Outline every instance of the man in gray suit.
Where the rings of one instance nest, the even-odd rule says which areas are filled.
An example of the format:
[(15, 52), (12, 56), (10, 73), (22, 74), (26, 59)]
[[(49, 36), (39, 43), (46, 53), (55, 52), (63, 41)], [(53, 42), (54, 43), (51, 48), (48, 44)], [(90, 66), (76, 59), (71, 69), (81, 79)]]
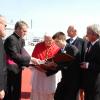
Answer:
[(3, 99), (5, 95), (6, 84), (6, 80), (7, 76), (6, 78), (7, 74), (7, 69), (6, 65), (5, 54), (4, 49), (3, 42), (2, 38), (6, 35), (5, 34), (6, 20), (4, 16), (0, 15), (0, 99)]

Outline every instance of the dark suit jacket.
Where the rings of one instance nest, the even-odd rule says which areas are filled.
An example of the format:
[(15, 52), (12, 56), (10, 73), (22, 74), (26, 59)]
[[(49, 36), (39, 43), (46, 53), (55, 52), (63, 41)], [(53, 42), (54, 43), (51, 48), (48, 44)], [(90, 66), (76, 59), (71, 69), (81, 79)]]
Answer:
[[(98, 41), (93, 45), (88, 53), (86, 53), (85, 60), (87, 62), (89, 62), (89, 66), (87, 70), (85, 70), (84, 79), (84, 84), (85, 88), (90, 89), (99, 90), (100, 92), (100, 40)], [(95, 88), (96, 87), (98, 88)]]
[(75, 57), (75, 59), (71, 61), (60, 64), (58, 64), (59, 68), (60, 69), (62, 74), (62, 78), (61, 81), (64, 85), (70, 87), (68, 86), (72, 87), (75, 86), (76, 88), (79, 87), (79, 80), (80, 76), (79, 78), (80, 70), (80, 65), (79, 67), (80, 61), (80, 54), (78, 50), (75, 46), (69, 46), (69, 45), (65, 47), (66, 54), (67, 53), (71, 55), (71, 56)]
[[(81, 57), (82, 62), (84, 58), (85, 48), (84, 50), (85, 41), (82, 39), (78, 37), (76, 39), (72, 44), (73, 45), (75, 45), (78, 49), (80, 53)], [(69, 43), (70, 41), (70, 39), (67, 39), (66, 42)]]
[[(80, 72), (79, 74), (80, 70), (80, 65), (79, 67), (80, 61), (80, 54), (78, 50), (75, 46), (70, 45), (66, 45), (65, 50), (64, 48), (64, 52), (65, 52), (70, 55), (76, 58), (72, 60), (67, 62), (58, 63), (57, 62), (58, 66), (56, 71), (57, 73), (57, 70), (61, 70), (62, 76), (61, 81), (58, 83), (56, 91), (54, 96), (55, 100), (65, 100), (69, 99), (67, 100), (71, 99), (72, 100), (72, 98), (76, 98), (77, 93), (79, 89), (80, 84), (79, 82), (80, 76)], [(60, 53), (62, 53), (62, 51), (57, 52)], [(48, 72), (49, 76), (51, 73), (49, 72)], [(54, 70), (52, 73), (53, 74)]]
[(16, 33), (13, 33), (12, 35), (8, 37), (5, 41), (4, 46), (6, 53), (6, 55), (12, 59), (19, 67), (19, 69), (23, 66), (27, 66), (29, 64), (30, 60), (30, 56), (28, 55), (27, 57), (24, 53), (23, 55), (23, 52), (22, 52), (24, 48), (23, 48), (25, 44), (23, 39), (19, 37)]
[(6, 89), (6, 82), (7, 80), (6, 81), (7, 77), (7, 70), (6, 61), (4, 48), (3, 43), (3, 41), (0, 37), (0, 90), (5, 89)]
[[(66, 53), (72, 55), (70, 56), (75, 56), (73, 57), (77, 58), (71, 61), (67, 62), (63, 63), (65, 62), (61, 63), (58, 63), (58, 66), (56, 70), (52, 71), (49, 70), (47, 73), (48, 76), (53, 74), (57, 72), (59, 70), (61, 70), (62, 74), (62, 79), (63, 83), (67, 84), (66, 83), (72, 84), (70, 83), (72, 80), (76, 80), (74, 81), (78, 82), (77, 79), (79, 79), (79, 73), (80, 67), (79, 69), (80, 59), (80, 54), (78, 50), (75, 46), (71, 46), (67, 45), (65, 48)], [(58, 53), (62, 53), (60, 50)], [(79, 84), (77, 83), (76, 83), (77, 85)], [(74, 83), (75, 85), (75, 82)]]
[[(85, 61), (84, 60), (85, 50), (86, 46), (85, 48), (86, 42), (84, 40), (78, 37), (77, 37), (72, 44), (73, 45), (77, 47), (80, 53), (81, 58), (81, 62)], [(84, 70), (80, 68), (80, 73), (79, 77), (80, 75), (80, 80), (77, 81), (80, 81), (80, 87), (83, 88), (83, 82), (84, 80), (83, 79), (84, 75), (83, 77), (84, 71)], [(69, 39), (66, 40), (68, 44), (70, 41), (70, 39)]]

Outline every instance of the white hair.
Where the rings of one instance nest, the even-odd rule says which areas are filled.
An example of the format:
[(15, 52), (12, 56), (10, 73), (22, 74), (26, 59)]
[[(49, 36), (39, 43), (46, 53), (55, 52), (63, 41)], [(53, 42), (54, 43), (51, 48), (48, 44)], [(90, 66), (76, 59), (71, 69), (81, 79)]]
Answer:
[(94, 34), (98, 34), (96, 35), (100, 36), (100, 25), (98, 24), (94, 24), (87, 27), (87, 28), (91, 29), (94, 33)]

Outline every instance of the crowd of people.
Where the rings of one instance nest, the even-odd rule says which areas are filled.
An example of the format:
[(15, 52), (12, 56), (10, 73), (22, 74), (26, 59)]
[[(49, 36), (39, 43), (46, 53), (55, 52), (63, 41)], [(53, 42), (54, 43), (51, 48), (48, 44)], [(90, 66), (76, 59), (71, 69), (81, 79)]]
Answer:
[[(28, 24), (24, 21), (17, 21), (15, 25), (14, 32), (8, 37), (4, 40), (3, 39), (3, 38), (6, 34), (6, 28), (7, 24), (6, 19), (4, 16), (0, 15), (0, 52), (1, 50), (0, 57), (0, 100), (20, 100), (21, 98), (21, 88), (22, 70), (26, 67), (31, 67), (32, 71), (32, 86), (30, 100), (100, 100), (100, 28), (99, 24), (95, 24), (87, 26), (87, 31), (85, 37), (83, 38), (78, 37), (77, 30), (73, 25), (69, 25), (68, 29), (67, 30), (67, 34), (60, 31), (51, 36), (51, 34), (47, 33), (44, 36), (44, 40), (36, 44), (31, 56), (28, 53), (24, 48), (25, 44), (25, 41), (23, 37), (26, 35), (28, 28)], [(58, 55), (64, 55), (72, 57), (74, 59), (67, 59), (65, 62), (64, 58), (57, 62), (57, 58), (54, 60), (55, 57), (59, 57)], [(55, 87), (56, 80), (55, 76), (58, 71), (61, 71), (61, 79), (59, 83)], [(66, 35), (70, 37), (67, 40)]]

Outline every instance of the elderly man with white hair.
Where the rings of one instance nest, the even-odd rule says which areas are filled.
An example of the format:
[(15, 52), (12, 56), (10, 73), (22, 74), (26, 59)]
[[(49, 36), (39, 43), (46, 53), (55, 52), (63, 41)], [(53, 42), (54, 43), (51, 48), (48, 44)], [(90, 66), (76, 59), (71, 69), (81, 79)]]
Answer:
[(57, 53), (59, 49), (57, 45), (54, 42), (52, 38), (51, 34), (47, 33), (44, 35), (44, 41), (41, 42), (36, 44), (35, 48), (34, 49), (32, 55), (33, 58), (34, 56), (33, 62), (36, 66), (37, 67), (33, 70), (32, 71), (32, 87), (31, 96), (31, 100), (53, 100), (53, 96), (55, 95), (53, 95), (55, 91), (55, 87), (56, 89), (55, 84), (56, 80), (55, 75), (50, 76), (48, 77), (45, 72), (46, 72), (47, 67), (53, 67), (51, 66), (52, 64), (52, 63), (51, 61), (51, 65), (49, 64), (50, 66), (44, 66), (42, 65), (41, 67), (41, 64), (45, 63), (46, 60), (52, 57)]
[(84, 86), (85, 96), (85, 100), (100, 100), (100, 38), (99, 40), (100, 34), (100, 26), (98, 24), (94, 24), (87, 27), (87, 34), (86, 34), (88, 38), (89, 42), (89, 45), (87, 45), (85, 56), (85, 61), (81, 66), (82, 69), (83, 67), (84, 73), (83, 82)]

